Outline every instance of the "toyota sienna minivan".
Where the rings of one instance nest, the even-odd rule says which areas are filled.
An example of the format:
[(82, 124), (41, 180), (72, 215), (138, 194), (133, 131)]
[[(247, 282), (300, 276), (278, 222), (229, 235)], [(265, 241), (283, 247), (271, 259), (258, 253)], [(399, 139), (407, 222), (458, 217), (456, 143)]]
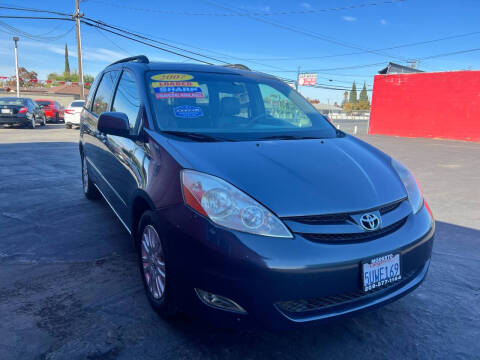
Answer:
[(154, 309), (166, 319), (181, 311), (218, 326), (254, 328), (286, 328), (302, 324), (310, 324), (372, 308), (400, 298), (418, 286), (426, 276), (429, 267), (434, 235), (434, 219), (414, 175), (401, 163), (365, 142), (336, 129), (291, 87), (273, 76), (251, 71), (242, 66), (216, 66), (151, 62), (143, 55), (121, 60), (109, 66), (97, 77), (82, 111), (79, 148), (81, 157), (83, 190), (88, 199), (103, 197), (134, 240), (138, 253), (138, 263), (148, 299)]

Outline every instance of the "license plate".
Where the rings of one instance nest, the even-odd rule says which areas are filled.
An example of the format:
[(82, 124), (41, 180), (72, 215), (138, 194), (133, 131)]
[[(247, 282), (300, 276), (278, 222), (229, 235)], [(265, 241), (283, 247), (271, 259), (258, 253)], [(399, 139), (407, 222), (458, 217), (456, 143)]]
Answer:
[(10, 114), (11, 112), (11, 110), (9, 109), (1, 109), (1, 113), (4, 114)]
[(370, 291), (382, 286), (401, 280), (400, 255), (398, 254), (388, 254), (390, 255), (381, 256), (374, 258), (367, 262), (363, 263), (363, 287), (365, 292)]

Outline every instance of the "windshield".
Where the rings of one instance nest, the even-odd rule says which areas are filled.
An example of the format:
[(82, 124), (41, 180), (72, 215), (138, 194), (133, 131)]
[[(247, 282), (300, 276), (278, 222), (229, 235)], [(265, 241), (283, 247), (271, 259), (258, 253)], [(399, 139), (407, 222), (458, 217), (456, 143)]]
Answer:
[(84, 101), (75, 101), (71, 103), (70, 106), (71, 107), (83, 107), (84, 105)]
[(0, 98), (0, 105), (15, 105), (19, 106), (20, 105), (24, 105), (24, 101), (23, 99), (13, 98)]
[(241, 75), (197, 72), (181, 73), (153, 71), (147, 73), (147, 84), (158, 129), (170, 133), (192, 133), (218, 137), (224, 140), (255, 140), (280, 138), (287, 139), (336, 137), (336, 132), (332, 125), (303, 98), (289, 86), (278, 80), (256, 76), (253, 72), (251, 77)]

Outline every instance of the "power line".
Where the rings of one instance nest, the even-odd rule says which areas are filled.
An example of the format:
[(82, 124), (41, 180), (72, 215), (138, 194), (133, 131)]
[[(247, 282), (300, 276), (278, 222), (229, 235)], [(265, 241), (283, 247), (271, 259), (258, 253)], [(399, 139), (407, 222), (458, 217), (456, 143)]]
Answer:
[[(419, 57), (415, 60), (425, 60), (443, 57), (474, 52), (480, 51), (480, 48), (473, 48), (471, 49), (467, 49), (438, 54), (423, 57)], [(376, 66), (381, 65), (386, 63), (384, 61), (379, 63), (375, 63), (359, 65), (332, 68), (322, 69), (314, 69), (306, 70), (303, 72), (315, 72), (339, 70), (344, 70), (362, 68)], [(277, 72), (288, 72), (293, 73), (298, 71), (296, 70), (285, 70)]]
[(46, 13), (58, 15), (67, 16), (71, 16), (71, 14), (54, 11), (48, 10), (38, 9), (21, 7), (5, 6), (0, 6), (0, 9), (13, 10), (17, 10), (29, 12), (42, 13)]
[(2, 21), (0, 21), (0, 26), (8, 30), (9, 30), (10, 34), (15, 35), (19, 35), (28, 38), (32, 40), (43, 41), (55, 41), (67, 35), (73, 30), (74, 26), (73, 26), (68, 30), (65, 32), (55, 36), (51, 36), (37, 35), (26, 32), (21, 30)]
[(121, 33), (102, 27), (98, 24), (96, 23), (92, 23), (86, 20), (82, 20), (81, 22), (87, 25), (92, 27), (96, 27), (104, 31), (123, 37), (154, 48), (179, 56), (192, 60), (206, 64), (210, 65), (214, 65), (215, 64), (199, 59), (186, 55), (155, 45), (142, 40), (137, 39), (133, 37), (125, 35)]
[[(228, 62), (195, 52), (171, 45), (157, 40), (152, 39), (136, 33), (131, 32), (127, 30), (111, 25), (105, 23), (101, 21), (92, 19), (84, 16), (84, 19), (102, 26), (122, 32), (136, 37), (145, 40), (156, 43), (176, 49), (185, 52), (212, 60), (226, 64), (230, 64)], [(197, 60), (199, 59), (189, 58), (192, 59)], [(174, 53), (177, 54), (179, 53)]]
[(341, 46), (358, 50), (386, 57), (398, 59), (402, 61), (407, 61), (408, 59), (400, 57), (385, 53), (382, 53), (374, 50), (363, 48), (354, 44), (350, 44), (344, 41), (340, 40), (318, 33), (300, 28), (289, 24), (276, 22), (258, 17), (242, 10), (224, 5), (215, 1), (210, 1), (206, 0), (205, 2), (210, 4), (222, 8), (232, 10), (238, 13), (244, 14), (254, 20), (260, 22), (268, 24), (287, 30), (304, 35), (327, 42)]
[(30, 16), (24, 16), (0, 15), (0, 18), (13, 19), (24, 19), (43, 20), (58, 20), (71, 21), (75, 21), (71, 18), (54, 17), (50, 17)]
[[(427, 44), (432, 43), (464, 37), (480, 34), (480, 31), (473, 32), (455, 35), (434, 39), (417, 42), (403, 44), (380, 49), (376, 49), (373, 51), (380, 51), (396, 49)], [(300, 57), (270, 58), (254, 58), (250, 60), (258, 60), (267, 61), (271, 60), (278, 61), (290, 61), (301, 60), (318, 59), (338, 57), (356, 55), (366, 53), (363, 51), (359, 52), (354, 52), (339, 54), (319, 56), (304, 57)]]
[[(279, 70), (286, 70), (276, 66), (255, 61), (227, 54), (217, 51), (207, 49), (203, 48), (193, 45), (182, 42), (174, 41), (168, 39), (145, 33), (139, 32), (137, 30), (136, 34), (139, 34), (149, 38), (153, 43), (157, 39), (167, 41), (171, 43), (185, 46), (199, 50), (205, 51), (208, 53), (215, 54), (226, 59), (235, 59), (240, 61), (264, 66), (268, 68)], [(162, 44), (174, 48), (180, 49), (183, 51), (188, 51), (186, 49), (171, 45), (165, 42), (159, 42)], [(132, 33), (134, 32), (128, 28), (122, 27), (122, 31), (126, 31)], [(210, 58), (212, 59), (221, 62), (218, 58)], [(107, 25), (106, 23), (100, 21), (100, 23)], [(120, 29), (119, 25), (114, 27)], [(231, 63), (230, 61), (225, 63)], [(94, 20), (89, 18), (87, 19)], [(205, 57), (204, 55), (201, 56)]]
[(296, 15), (315, 14), (327, 12), (340, 11), (384, 5), (404, 2), (405, 0), (392, 0), (382, 1), (363, 3), (355, 5), (342, 6), (329, 8), (317, 9), (289, 10), (250, 12), (244, 14), (232, 12), (228, 13), (220, 13), (204, 11), (185, 11), (165, 10), (148, 8), (132, 7), (118, 4), (118, 2), (112, 3), (112, 2), (97, 0), (92, 0), (90, 1), (128, 10), (138, 11), (151, 13), (153, 12), (168, 15), (195, 16), (213, 16), (226, 17), (249, 16), (266, 16), (289, 15)]
[(95, 28), (100, 35), (106, 39), (116, 47), (123, 52), (127, 53), (128, 55), (132, 56), (132, 52), (131, 54), (129, 51), (127, 51), (121, 47), (114, 41), (104, 33), (98, 28)]

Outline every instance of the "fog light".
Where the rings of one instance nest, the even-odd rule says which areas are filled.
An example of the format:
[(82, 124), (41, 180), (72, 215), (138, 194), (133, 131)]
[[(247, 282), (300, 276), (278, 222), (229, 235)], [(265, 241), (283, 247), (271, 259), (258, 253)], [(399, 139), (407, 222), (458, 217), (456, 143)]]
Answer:
[(194, 288), (199, 298), (206, 304), (215, 308), (234, 312), (239, 313), (247, 313), (241, 306), (232, 300), (225, 297), (207, 292), (200, 289)]

